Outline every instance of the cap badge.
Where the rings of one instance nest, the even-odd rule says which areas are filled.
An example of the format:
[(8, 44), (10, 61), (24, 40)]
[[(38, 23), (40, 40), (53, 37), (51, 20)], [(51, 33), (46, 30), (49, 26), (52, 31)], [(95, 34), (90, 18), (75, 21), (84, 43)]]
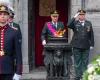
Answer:
[(5, 10), (7, 9), (3, 6), (2, 5), (1, 10)]

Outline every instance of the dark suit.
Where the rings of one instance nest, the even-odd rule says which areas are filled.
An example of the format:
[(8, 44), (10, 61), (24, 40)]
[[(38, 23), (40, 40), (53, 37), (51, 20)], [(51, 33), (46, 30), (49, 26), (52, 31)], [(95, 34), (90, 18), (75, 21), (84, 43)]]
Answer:
[(86, 69), (88, 64), (88, 60), (90, 47), (91, 45), (93, 48), (94, 44), (94, 37), (93, 32), (92, 25), (90, 21), (85, 20), (84, 25), (81, 24), (79, 20), (75, 20), (75, 18), (72, 18), (70, 22), (68, 24), (68, 28), (72, 29), (74, 33), (73, 36), (71, 43), (71, 44), (73, 47), (73, 51), (75, 64), (76, 78), (78, 77), (79, 78), (75, 80), (79, 80), (83, 73)]
[[(10, 27), (7, 23), (6, 28), (7, 29), (4, 29), (4, 40), (3, 38), (4, 48), (3, 46), (4, 55), (2, 56), (0, 56), (0, 75), (4, 74), (5, 75), (9, 75), (13, 76), (14, 73), (21, 75), (22, 73), (22, 59), (21, 44), (22, 40), (20, 36), (20, 32), (19, 32), (18, 28), (14, 28)], [(2, 32), (2, 30), (3, 28), (0, 28), (0, 35)], [(16, 64), (16, 68), (15, 66)], [(9, 80), (8, 78), (7, 80)], [(1, 36), (0, 37), (1, 39)]]

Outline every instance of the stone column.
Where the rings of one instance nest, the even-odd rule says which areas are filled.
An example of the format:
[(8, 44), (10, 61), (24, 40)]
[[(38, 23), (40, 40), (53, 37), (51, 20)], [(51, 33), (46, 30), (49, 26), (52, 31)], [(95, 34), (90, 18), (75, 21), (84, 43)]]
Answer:
[[(22, 32), (24, 33), (22, 34), (23, 35), (23, 44), (22, 44), (22, 51), (23, 51), (23, 71), (24, 73), (29, 73), (29, 63), (28, 63), (28, 7), (27, 7), (28, 6), (28, 0), (20, 0), (22, 3), (20, 5), (22, 5)], [(22, 4), (23, 4), (23, 5)]]
[(18, 5), (17, 8), (18, 8), (17, 11), (18, 15), (16, 15), (17, 17), (17, 19), (16, 22), (17, 20), (20, 25), (21, 30), (22, 34), (22, 48), (23, 62), (23, 73), (29, 73), (29, 68), (28, 55), (28, 0), (18, 0), (19, 2), (20, 3), (16, 5)]

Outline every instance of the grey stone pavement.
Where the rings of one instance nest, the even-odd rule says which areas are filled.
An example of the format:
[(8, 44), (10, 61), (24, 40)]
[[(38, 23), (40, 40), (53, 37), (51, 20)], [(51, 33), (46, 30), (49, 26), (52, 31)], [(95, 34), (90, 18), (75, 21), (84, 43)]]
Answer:
[[(22, 75), (22, 79), (20, 80), (46, 80), (46, 76), (47, 74), (44, 66), (40, 66), (42, 67), (39, 67), (35, 69), (28, 74), (24, 74)], [(73, 79), (75, 75), (74, 72), (73, 60), (73, 56), (70, 61), (71, 64), (69, 64), (70, 70), (70, 80), (75, 80)]]
[(44, 67), (40, 67), (38, 68), (37, 68), (32, 71), (28, 74), (22, 74), (22, 79), (20, 80), (45, 80), (46, 78), (46, 71)]
[[(46, 75), (47, 75), (46, 71), (44, 67), (40, 67), (38, 68), (37, 68), (32, 71), (28, 74), (24, 74), (22, 75), (22, 79), (20, 80), (46, 80)], [(70, 67), (70, 75), (71, 79), (69, 80), (73, 80), (74, 74), (74, 69), (72, 64)]]

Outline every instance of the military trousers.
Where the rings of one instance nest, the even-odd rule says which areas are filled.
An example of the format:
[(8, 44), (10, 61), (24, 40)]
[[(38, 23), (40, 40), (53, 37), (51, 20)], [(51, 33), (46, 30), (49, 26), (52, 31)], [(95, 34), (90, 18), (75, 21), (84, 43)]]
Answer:
[(90, 50), (89, 49), (85, 49), (73, 48), (72, 52), (73, 51), (74, 60), (75, 74), (75, 80), (80, 80), (82, 77), (83, 73), (87, 68), (87, 67), (89, 60), (89, 52)]
[(0, 74), (0, 80), (13, 80), (13, 74)]
[(49, 51), (44, 49), (43, 51), (44, 59), (44, 64), (47, 72), (47, 76), (50, 76), (51, 72), (50, 74), (50, 66), (53, 66), (49, 63), (51, 63), (53, 59), (52, 55), (52, 51)]

